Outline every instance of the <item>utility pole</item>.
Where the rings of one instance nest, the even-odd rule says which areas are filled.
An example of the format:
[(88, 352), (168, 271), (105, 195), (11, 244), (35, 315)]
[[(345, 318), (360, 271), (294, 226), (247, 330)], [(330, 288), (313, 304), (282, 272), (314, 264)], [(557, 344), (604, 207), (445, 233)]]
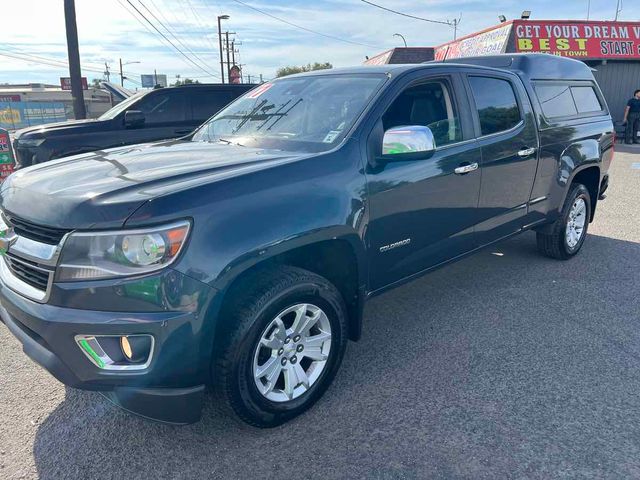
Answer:
[(64, 8), (68, 55), (69, 69), (74, 113), (75, 119), (86, 119), (86, 111), (83, 94), (81, 69), (79, 53), (78, 38), (74, 0), (64, 0)]
[(110, 74), (109, 67), (106, 61), (105, 64), (105, 70), (104, 74), (106, 78), (107, 82), (111, 81), (110, 80)]
[(232, 65), (234, 65), (236, 64), (235, 59), (235, 40), (232, 40), (231, 45), (232, 63)]
[(227, 80), (229, 84), (230, 82), (230, 69), (231, 67), (230, 62), (229, 41), (229, 33), (227, 30), (225, 33), (226, 54), (227, 75)]
[(260, 83), (264, 83), (263, 80), (263, 76), (264, 75), (260, 74)]
[(124, 86), (124, 82), (123, 67), (122, 60), (120, 57), (119, 62), (120, 72), (121, 84), (122, 88)]
[(459, 20), (458, 19), (454, 19), (452, 23), (453, 25), (454, 31), (454, 35), (453, 39), (456, 40), (457, 38), (457, 30), (459, 22)]
[(225, 83), (224, 67), (222, 41), (221, 20), (225, 20), (230, 18), (229, 15), (221, 15), (217, 17), (218, 28), (219, 46), (220, 61), (221, 75), (221, 83)]
[(158, 84), (157, 79), (157, 71), (158, 70), (154, 69), (154, 87)]
[(623, 6), (622, 5), (622, 0), (617, 0), (615, 17), (614, 21), (618, 21), (618, 19), (619, 15), (622, 10)]

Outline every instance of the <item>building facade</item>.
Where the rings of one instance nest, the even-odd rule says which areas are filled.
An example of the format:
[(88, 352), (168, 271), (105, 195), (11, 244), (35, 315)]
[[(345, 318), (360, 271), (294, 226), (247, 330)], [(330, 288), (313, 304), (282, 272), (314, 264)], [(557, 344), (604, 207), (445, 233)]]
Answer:
[(602, 90), (614, 120), (621, 121), (627, 101), (636, 89), (640, 89), (640, 22), (588, 21), (566, 20), (513, 20), (435, 47), (435, 60), (504, 53), (545, 53), (573, 58), (584, 62), (594, 70), (594, 75)]
[[(21, 84), (19, 85), (0, 85), (0, 127), (9, 130), (14, 130), (29, 126), (73, 119), (73, 104), (71, 92), (67, 90), (62, 90), (60, 86), (43, 84)], [(112, 107), (112, 95), (107, 91), (96, 88), (90, 88), (84, 91), (85, 104), (88, 118), (96, 118)]]

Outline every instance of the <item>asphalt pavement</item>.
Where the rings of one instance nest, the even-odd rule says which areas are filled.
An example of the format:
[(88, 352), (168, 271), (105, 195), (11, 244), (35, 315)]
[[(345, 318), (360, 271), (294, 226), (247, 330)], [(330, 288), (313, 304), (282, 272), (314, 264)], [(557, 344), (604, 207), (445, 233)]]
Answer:
[(149, 422), (119, 410), (98, 394), (65, 388), (23, 354), (18, 343), (0, 323), (0, 479), (29, 478), (59, 479), (216, 478), (268, 479), (577, 478), (640, 478), (640, 196), (640, 148), (634, 153), (615, 153), (608, 199), (600, 204), (582, 252), (570, 262), (558, 262), (537, 254), (534, 233), (521, 235), (374, 299), (367, 307), (363, 340), (349, 345), (341, 371), (324, 398), (310, 412), (277, 429), (258, 430), (223, 415), (209, 396), (201, 422), (182, 428)]

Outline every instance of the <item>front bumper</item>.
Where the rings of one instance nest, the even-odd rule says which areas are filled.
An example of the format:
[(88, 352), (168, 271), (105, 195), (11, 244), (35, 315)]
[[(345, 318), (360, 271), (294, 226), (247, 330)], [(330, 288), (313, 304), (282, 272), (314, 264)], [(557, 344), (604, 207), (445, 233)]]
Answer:
[[(24, 352), (61, 382), (72, 387), (101, 392), (115, 403), (132, 412), (145, 417), (172, 423), (190, 423), (199, 420), (205, 387), (208, 377), (211, 339), (199, 311), (159, 311), (138, 313), (85, 310), (38, 303), (24, 298), (0, 282), (0, 317), (14, 336), (22, 343)], [(155, 349), (148, 368), (134, 371), (106, 371), (91, 363), (75, 342), (74, 336), (83, 335), (118, 335), (151, 334), (155, 340)]]

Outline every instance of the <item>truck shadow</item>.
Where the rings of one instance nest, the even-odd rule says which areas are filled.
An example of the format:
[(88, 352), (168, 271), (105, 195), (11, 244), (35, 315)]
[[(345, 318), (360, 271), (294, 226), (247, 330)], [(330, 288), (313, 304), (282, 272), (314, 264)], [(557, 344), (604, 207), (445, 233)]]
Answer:
[(33, 450), (40, 478), (280, 478), (283, 471), (296, 471), (296, 462), (304, 462), (301, 478), (439, 478), (501, 476), (507, 472), (524, 477), (579, 465), (582, 477), (638, 465), (640, 446), (638, 431), (640, 423), (640, 377), (637, 373), (640, 362), (639, 296), (640, 244), (590, 234), (582, 253), (569, 262), (558, 262), (537, 255), (534, 234), (526, 234), (497, 245), (370, 301), (367, 307), (363, 340), (349, 345), (343, 365), (333, 386), (311, 411), (288, 424), (271, 430), (257, 430), (225, 415), (209, 394), (201, 422), (181, 427), (150, 422), (121, 411), (99, 395), (67, 388), (65, 399), (38, 428)]

